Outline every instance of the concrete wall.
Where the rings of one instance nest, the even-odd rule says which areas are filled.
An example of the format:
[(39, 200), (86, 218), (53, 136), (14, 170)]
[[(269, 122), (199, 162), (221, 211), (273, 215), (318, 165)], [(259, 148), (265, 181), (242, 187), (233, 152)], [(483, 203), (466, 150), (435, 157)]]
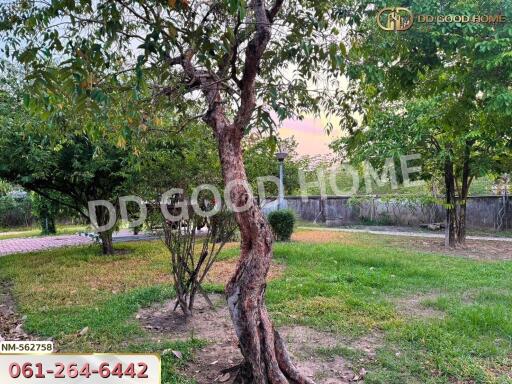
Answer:
[[(443, 222), (445, 218), (445, 211), (443, 207), (437, 205), (423, 204), (419, 202), (394, 200), (377, 198), (365, 199), (359, 204), (349, 203), (350, 197), (328, 197), (323, 199), (317, 196), (304, 201), (299, 197), (285, 197), (288, 208), (294, 210), (301, 219), (308, 221), (315, 221), (329, 224), (334, 226), (339, 225), (362, 224), (369, 223), (387, 225), (416, 226), (423, 224)], [(494, 229), (497, 221), (498, 213), (503, 206), (501, 197), (495, 196), (483, 196), (468, 198), (468, 210), (467, 225), (471, 228)], [(509, 202), (504, 224), (504, 228), (512, 228), (512, 202)]]

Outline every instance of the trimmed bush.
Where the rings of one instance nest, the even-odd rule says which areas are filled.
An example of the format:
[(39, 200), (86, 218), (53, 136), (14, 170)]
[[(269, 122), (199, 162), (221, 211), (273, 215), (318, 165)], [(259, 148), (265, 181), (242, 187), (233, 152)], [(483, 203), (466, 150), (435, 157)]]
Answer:
[(288, 209), (282, 209), (284, 210), (272, 211), (268, 216), (268, 220), (271, 226), (274, 233), (275, 238), (279, 241), (289, 241), (293, 232), (294, 228), (295, 220), (295, 215), (293, 211)]

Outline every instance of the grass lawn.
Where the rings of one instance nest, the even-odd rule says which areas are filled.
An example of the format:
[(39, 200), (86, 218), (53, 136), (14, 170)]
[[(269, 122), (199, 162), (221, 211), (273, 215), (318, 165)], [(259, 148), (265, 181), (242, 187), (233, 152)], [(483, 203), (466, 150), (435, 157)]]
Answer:
[[(362, 359), (362, 353), (348, 343), (334, 348), (318, 346), (317, 353), (327, 359), (339, 355), (368, 370), (365, 383), (512, 383), (512, 263), (479, 261), (400, 249), (388, 245), (377, 236), (342, 233), (322, 234), (300, 231), (293, 242), (277, 244), (275, 248), (275, 260), (286, 266), (282, 275), (268, 285), (267, 303), (277, 325), (300, 325), (341, 334), (349, 340), (371, 334), (381, 334), (383, 340), (374, 359)], [(181, 350), (185, 357), (179, 361), (167, 353), (164, 357), (164, 383), (189, 383), (175, 371), (204, 342), (199, 340), (177, 343), (151, 340), (134, 317), (138, 309), (173, 297), (168, 274), (169, 255), (160, 241), (116, 245), (125, 252), (113, 257), (100, 256), (96, 247), (77, 247), (0, 258), (0, 279), (11, 281), (20, 312), (28, 317), (24, 329), (41, 336), (55, 338), (62, 351), (97, 352), (147, 351), (161, 352), (167, 349)], [(224, 259), (235, 258), (238, 250), (231, 248), (222, 255)], [(83, 327), (89, 327), (89, 332), (83, 337), (76, 336)], [(210, 290), (218, 290), (219, 286), (211, 286)]]
[[(23, 238), (41, 236), (41, 227), (23, 227), (21, 228), (0, 228), (0, 240), (16, 238)], [(79, 232), (87, 230), (87, 226), (81, 225), (57, 225), (57, 235), (64, 235), (75, 234)]]

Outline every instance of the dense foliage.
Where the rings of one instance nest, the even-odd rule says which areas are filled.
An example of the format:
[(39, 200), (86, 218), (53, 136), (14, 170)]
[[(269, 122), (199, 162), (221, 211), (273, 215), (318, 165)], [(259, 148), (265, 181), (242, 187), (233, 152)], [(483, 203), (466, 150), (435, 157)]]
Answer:
[[(450, 231), (449, 244), (465, 240), (465, 221), (466, 201), (473, 179), (491, 173), (510, 172), (512, 100), (512, 57), (510, 49), (512, 45), (512, 23), (496, 25), (465, 23), (441, 23), (428, 26), (416, 24), (407, 32), (393, 33), (379, 29), (375, 20), (376, 10), (393, 4), (378, 1), (375, 7), (367, 9), (365, 21), (349, 32), (351, 44), (349, 65), (346, 72), (351, 81), (346, 103), (351, 106), (344, 124), (350, 135), (335, 142), (332, 148), (349, 156), (353, 161), (370, 160), (382, 167), (386, 158), (419, 153), (424, 173), (423, 179), (437, 177), (444, 181)], [(410, 8), (414, 14), (505, 14), (510, 21), (512, 15), (512, 3), (499, 1), (455, 1), (440, 5), (436, 0), (422, 1), (409, 0), (399, 4)], [(361, 124), (353, 117), (356, 112), (362, 116)]]

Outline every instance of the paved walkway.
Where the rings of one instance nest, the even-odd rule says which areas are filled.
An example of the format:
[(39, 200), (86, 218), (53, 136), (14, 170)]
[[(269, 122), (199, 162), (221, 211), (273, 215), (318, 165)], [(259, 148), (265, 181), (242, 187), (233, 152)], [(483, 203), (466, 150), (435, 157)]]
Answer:
[(24, 253), (68, 246), (73, 246), (87, 244), (91, 244), (92, 240), (88, 238), (75, 235), (65, 235), (61, 236), (32, 237), (26, 238), (17, 238), (2, 240), (0, 240), (0, 256), (16, 253)]
[[(88, 237), (75, 235), (61, 235), (57, 236), (36, 237), (18, 238), (0, 240), (0, 256), (18, 253), (25, 253), (69, 246), (85, 245), (94, 243), (94, 240)], [(142, 233), (134, 236), (132, 231), (122, 230), (113, 234), (113, 242), (116, 243), (138, 241), (144, 241), (157, 239), (160, 237), (150, 234)]]
[[(444, 232), (443, 234), (435, 233), (413, 232), (402, 231), (382, 230), (361, 229), (343, 228), (312, 227), (302, 226), (297, 228), (302, 229), (324, 231), (342, 232), (353, 233), (364, 233), (380, 235), (393, 236), (413, 237), (432, 238), (441, 238), (441, 239), (445, 237)], [(512, 238), (495, 237), (479, 236), (467, 236), (467, 240), (488, 241), (512, 242)]]

